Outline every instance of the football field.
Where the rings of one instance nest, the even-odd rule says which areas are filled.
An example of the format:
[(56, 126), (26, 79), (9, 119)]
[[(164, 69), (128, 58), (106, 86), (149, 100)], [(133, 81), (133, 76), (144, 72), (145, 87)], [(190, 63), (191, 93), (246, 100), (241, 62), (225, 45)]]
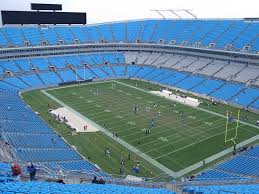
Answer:
[[(177, 172), (189, 166), (215, 154), (233, 145), (232, 141), (225, 143), (226, 118), (198, 109), (175, 102), (153, 94), (147, 90), (140, 89), (138, 85), (134, 86), (127, 85), (127, 82), (119, 81), (109, 81), (72, 86), (68, 86), (46, 90), (51, 95), (58, 99), (68, 106), (109, 131), (147, 155), (173, 171)], [(258, 129), (243, 123), (239, 123), (237, 143), (241, 142), (258, 134)], [(236, 121), (228, 125), (228, 138), (232, 138), (235, 135)], [(157, 86), (149, 90), (159, 90)], [(146, 130), (150, 130), (150, 133), (146, 134)], [(236, 119), (236, 113), (233, 113)]]

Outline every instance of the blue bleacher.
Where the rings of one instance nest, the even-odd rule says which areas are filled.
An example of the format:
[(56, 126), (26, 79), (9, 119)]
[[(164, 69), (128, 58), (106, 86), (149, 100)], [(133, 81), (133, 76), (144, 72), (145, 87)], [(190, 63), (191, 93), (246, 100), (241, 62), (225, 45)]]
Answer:
[(259, 157), (256, 158), (244, 156), (237, 156), (230, 160), (220, 165), (216, 168), (223, 170), (240, 174), (244, 175), (255, 176), (259, 176)]
[(53, 84), (57, 84), (62, 82), (60, 78), (57, 76), (55, 72), (48, 72), (46, 73), (40, 73), (39, 75), (43, 81), (46, 85)]
[(259, 98), (257, 98), (257, 100), (250, 105), (251, 107), (255, 109), (259, 109)]
[(143, 78), (144, 77), (156, 69), (155, 67), (149, 66), (145, 66), (141, 67), (139, 71), (134, 75), (134, 77)]
[(44, 85), (40, 80), (35, 74), (29, 74), (31, 75), (26, 75), (21, 77), (22, 80), (26, 83), (32, 87), (38, 87)]
[(1, 66), (4, 70), (14, 72), (20, 72), (21, 70), (15, 65), (16, 64), (11, 61), (5, 61), (7, 60), (3, 61), (0, 61), (0, 68)]
[(148, 188), (138, 187), (126, 186), (106, 184), (102, 185), (98, 184), (63, 184), (47, 182), (38, 182), (32, 181), (34, 182), (10, 182), (0, 183), (0, 192), (6, 194), (21, 193), (26, 194), (30, 194), (43, 193), (48, 194), (52, 193), (59, 194), (71, 194), (69, 193), (77, 194), (86, 193), (103, 194), (101, 193), (110, 194), (120, 193), (129, 194), (140, 194), (144, 193), (153, 194), (175, 194), (175, 193), (165, 189)]
[(65, 43), (68, 44), (74, 43), (75, 38), (74, 38), (72, 33), (70, 32), (70, 28), (66, 27), (55, 27), (54, 29), (59, 36), (60, 37), (64, 40)]
[(188, 90), (197, 85), (205, 80), (203, 77), (199, 76), (190, 76), (185, 79), (177, 83), (175, 86), (185, 90)]
[(14, 27), (10, 28), (9, 27), (7, 28), (2, 28), (2, 32), (3, 30), (8, 37), (13, 45), (24, 46), (24, 42), (25, 40), (22, 34), (22, 31), (18, 28)]
[(55, 66), (57, 68), (62, 68), (66, 67), (67, 63), (67, 62), (65, 57), (50, 57), (46, 59), (50, 62), (50, 64)]
[(53, 131), (44, 123), (40, 121), (33, 121), (35, 122), (30, 121), (18, 120), (14, 122), (13, 120), (2, 120), (4, 121), (0, 121), (0, 125), (2, 129), (3, 129), (7, 132), (14, 133), (41, 133), (39, 134), (46, 133), (53, 133)]
[(153, 20), (148, 20), (150, 21), (146, 21), (143, 26), (143, 29), (141, 33), (140, 40), (143, 42), (151, 42), (151, 41), (153, 34), (153, 33), (158, 22), (159, 21)]
[(21, 88), (18, 88), (18, 87), (7, 83), (3, 81), (0, 81), (0, 89), (3, 90), (1, 89), (13, 91), (17, 91)]
[(65, 71), (61, 71), (57, 72), (64, 81), (64, 82), (68, 82), (75, 81), (78, 79), (73, 71), (69, 70), (63, 70)]
[(132, 21), (84, 26), (62, 26), (45, 28), (33, 27), (24, 27), (18, 28), (12, 27), (2, 28), (0, 32), (0, 45), (4, 46), (11, 44), (18, 46), (24, 46), (24, 41), (27, 40), (33, 45), (39, 45), (43, 40), (47, 40), (50, 45), (57, 44), (62, 38), (67, 43), (74, 43), (77, 38), (80, 43), (89, 42), (98, 42), (102, 39), (109, 42), (117, 41), (130, 42), (135, 42), (138, 38), (143, 42), (156, 42), (161, 39), (165, 40), (166, 43), (172, 40), (176, 40), (176, 44), (180, 44), (184, 41), (187, 41), (189, 46), (194, 46), (194, 42), (201, 42), (203, 47), (207, 47), (209, 43), (214, 42), (216, 43), (216, 48), (223, 49), (226, 44), (233, 44), (236, 49), (241, 49), (246, 45), (251, 45), (253, 53), (259, 50), (257, 34), (259, 25), (255, 22), (247, 22), (243, 20), (235, 20), (231, 19), (225, 20), (210, 20), (204, 19), (190, 20), (186, 20), (154, 20)]
[(109, 77), (115, 77), (114, 73), (112, 69), (112, 67), (106, 66), (102, 66), (104, 67), (100, 67), (108, 76)]
[(89, 55), (79, 55), (79, 57), (82, 61), (82, 63), (87, 63), (85, 64), (92, 66), (90, 65), (95, 65), (95, 64), (91, 57), (91, 54), (87, 54)]
[(22, 31), (27, 41), (28, 40), (30, 43), (30, 45), (40, 45), (42, 41), (42, 37), (40, 33), (38, 28), (34, 27), (25, 27), (20, 29), (22, 30)]
[(22, 81), (16, 77), (8, 77), (4, 79), (5, 82), (17, 87), (21, 89), (24, 89), (30, 87), (27, 85)]
[(108, 42), (113, 42), (114, 38), (112, 33), (110, 24), (106, 24), (102, 25), (99, 25), (95, 28), (99, 28), (98, 29), (101, 35), (102, 39)]
[(89, 36), (90, 43), (91, 42), (99, 42), (101, 39), (100, 35), (99, 35), (95, 26), (91, 26), (87, 27), (82, 27), (82, 29), (86, 31), (87, 35), (88, 36)]
[(80, 58), (77, 57), (79, 56), (68, 56), (64, 57), (66, 61), (68, 64), (72, 64), (74, 66), (82, 66), (82, 62), (81, 62)]
[(13, 146), (17, 148), (21, 147), (26, 148), (48, 148), (52, 147), (59, 148), (69, 148), (67, 144), (57, 135), (55, 134), (41, 134), (21, 133), (5, 133), (5, 137), (7, 137), (9, 143), (13, 145)]
[(126, 40), (126, 36), (125, 31), (126, 33), (126, 24), (124, 23), (113, 23), (111, 26), (113, 32), (115, 37), (115, 41), (120, 42), (120, 41), (125, 42)]
[(141, 67), (140, 67), (136, 65), (128, 65), (127, 67), (127, 71), (126, 75), (130, 77), (132, 77), (139, 71)]
[(170, 76), (162, 80), (161, 83), (169, 85), (171, 85), (171, 86), (180, 81), (184, 79), (188, 76), (187, 74), (174, 71)]
[(220, 80), (215, 80), (209, 79), (205, 81), (193, 88), (192, 89), (193, 92), (199, 93), (205, 95), (207, 95), (211, 93), (224, 84), (224, 81)]
[(23, 68), (23, 71), (30, 71), (31, 69), (31, 67), (29, 61), (26, 59), (16, 59), (18, 60), (14, 60), (14, 63), (18, 65), (22, 70)]
[(114, 71), (116, 76), (126, 76), (124, 75), (125, 73), (125, 66), (114, 66), (112, 67)]
[(136, 42), (136, 40), (140, 38), (140, 36), (141, 30), (143, 26), (143, 22), (139, 21), (135, 22), (131, 22), (127, 23), (127, 34), (126, 41), (129, 42)]
[(91, 69), (97, 76), (97, 78), (104, 79), (108, 77), (109, 76), (105, 73), (99, 68), (91, 68)]
[(230, 100), (234, 103), (235, 103), (239, 104), (243, 106), (247, 106), (252, 102), (259, 97), (259, 90), (257, 89), (252, 88), (248, 88), (242, 92), (237, 96), (234, 99)]
[(57, 34), (52, 27), (50, 27), (46, 29), (44, 28), (43, 27), (40, 31), (41, 34), (42, 32), (43, 39), (48, 42), (48, 44), (52, 45), (54, 44), (58, 44), (59, 38), (57, 35)]
[(72, 34), (74, 35), (76, 39), (79, 39), (80, 43), (90, 42), (90, 38), (88, 37), (86, 32), (80, 27), (71, 27), (70, 29)]
[(8, 41), (4, 35), (2, 31), (2, 29), (0, 29), (0, 47), (6, 47), (8, 45)]
[(30, 60), (31, 64), (36, 68), (40, 70), (48, 70), (50, 65), (46, 59), (42, 58), (33, 58), (31, 59)]
[(94, 74), (87, 68), (83, 68), (81, 69), (77, 69), (76, 72), (83, 80), (92, 79), (94, 78)]
[(232, 180), (239, 181), (252, 179), (254, 177), (258, 177), (259, 175), (259, 146), (257, 146), (252, 149), (249, 149), (243, 153), (234, 157), (229, 160), (218, 165), (212, 169), (209, 170), (202, 173), (197, 176), (197, 181), (212, 181), (214, 180), (219, 181)]
[(195, 179), (197, 181), (208, 181), (208, 182), (212, 181), (216, 181), (225, 182), (230, 180), (241, 181), (246, 181), (251, 179), (252, 178), (247, 178), (241, 175), (236, 174), (228, 172), (221, 171), (217, 169), (211, 169), (198, 175)]
[(184, 192), (196, 194), (228, 194), (232, 193), (241, 194), (258, 194), (259, 189), (259, 185), (257, 184), (237, 184), (233, 185), (221, 185), (203, 186), (186, 186), (183, 190)]
[(222, 87), (211, 94), (211, 96), (212, 96), (219, 99), (226, 101), (227, 101), (235, 95), (239, 93), (244, 87), (240, 85), (229, 83), (230, 84), (226, 84)]
[[(217, 20), (219, 21), (215, 21), (216, 23), (214, 27), (213, 25), (213, 27), (208, 33), (207, 35), (200, 40), (203, 46), (204, 45), (209, 45), (209, 44), (217, 41), (218, 39), (218, 38), (222, 37), (222, 35), (226, 30), (227, 29), (232, 26), (230, 25), (235, 21), (231, 20)], [(217, 45), (216, 46), (217, 48)]]

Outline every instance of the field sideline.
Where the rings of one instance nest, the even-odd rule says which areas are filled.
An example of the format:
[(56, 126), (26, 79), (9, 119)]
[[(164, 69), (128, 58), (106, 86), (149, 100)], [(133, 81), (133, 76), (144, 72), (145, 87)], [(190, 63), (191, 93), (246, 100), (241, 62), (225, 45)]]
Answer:
[[(48, 92), (72, 108), (113, 133), (117, 133), (119, 137), (153, 158), (173, 171), (178, 171), (221, 151), (233, 144), (231, 143), (224, 144), (225, 119), (215, 115), (170, 101), (160, 97), (117, 83), (113, 82), (115, 87), (114, 89), (111, 82), (102, 83), (72, 87), (53, 89), (48, 90)], [(237, 143), (249, 138), (258, 134), (258, 129), (242, 124), (240, 124), (239, 133)], [(155, 125), (151, 130), (151, 134), (146, 135), (144, 131), (150, 127), (153, 118)], [(136, 115), (132, 109), (135, 106), (139, 106), (139, 110)], [(235, 129), (235, 122), (229, 127)], [(151, 108), (149, 112), (145, 111), (147, 107)], [(179, 115), (179, 111), (183, 111), (183, 115)], [(233, 133), (229, 132), (229, 136), (232, 137)], [(152, 106), (156, 103), (156, 107)], [(160, 117), (157, 113), (160, 112)], [(138, 85), (142, 84), (140, 81)]]

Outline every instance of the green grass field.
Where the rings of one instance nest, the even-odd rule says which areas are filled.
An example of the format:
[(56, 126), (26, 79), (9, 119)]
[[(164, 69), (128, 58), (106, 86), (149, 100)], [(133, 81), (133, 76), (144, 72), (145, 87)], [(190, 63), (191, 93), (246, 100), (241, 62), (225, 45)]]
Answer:
[[(128, 80), (119, 80), (119, 83), (113, 81), (59, 88), (54, 88), (46, 91), (47, 92), (78, 112), (110, 131), (116, 133), (122, 139), (151, 157), (170, 169), (176, 172), (217, 153), (233, 145), (233, 142), (224, 143), (224, 139), (226, 119), (213, 114), (174, 102), (147, 92), (150, 90), (159, 90), (160, 87), (144, 82)], [(100, 132), (81, 134), (72, 137), (68, 135), (68, 128), (55, 122), (47, 112), (49, 103), (54, 109), (61, 106), (51, 100), (39, 91), (34, 91), (23, 94), (24, 99), (34, 110), (39, 112), (44, 120), (56, 130), (71, 144), (76, 146), (81, 154), (85, 156), (91, 161), (100, 165), (102, 169), (110, 173), (118, 174), (120, 156), (122, 151), (126, 159), (130, 152), (125, 148)], [(259, 129), (243, 124), (239, 124), (237, 143), (259, 134)], [(154, 176), (163, 173), (147, 161), (141, 160), (141, 175), (146, 176)], [(201, 106), (202, 107), (224, 115), (226, 110), (231, 110), (235, 114), (238, 109), (224, 105), (205, 107)], [(130, 174), (134, 164), (131, 160), (126, 162), (125, 167), (125, 173)], [(233, 137), (235, 132), (236, 122), (229, 125), (229, 138)], [(105, 146), (111, 150), (111, 159), (105, 159), (103, 155)], [(245, 114), (249, 114), (249, 122), (253, 123), (256, 115), (252, 113), (241, 112), (241, 117)], [(125, 86), (121, 82), (132, 86), (136, 86), (147, 91), (141, 91), (133, 87)], [(140, 110), (135, 114), (133, 110), (133, 106), (138, 106)], [(152, 133), (145, 135), (145, 129), (150, 129)], [(151, 129), (151, 120), (154, 119), (154, 127)], [(146, 107), (150, 107), (150, 111), (146, 112)], [(183, 111), (183, 115), (179, 115), (179, 111)], [(115, 88), (112, 88), (112, 84), (115, 84)]]

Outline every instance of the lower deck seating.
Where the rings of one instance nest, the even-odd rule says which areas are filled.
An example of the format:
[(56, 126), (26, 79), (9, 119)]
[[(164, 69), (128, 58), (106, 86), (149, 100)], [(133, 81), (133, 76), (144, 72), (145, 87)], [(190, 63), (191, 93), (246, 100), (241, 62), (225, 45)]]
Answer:
[[(21, 100), (17, 93), (10, 92), (6, 92), (2, 89), (0, 92), (0, 119), (1, 137), (14, 148), (16, 155), (21, 162), (27, 162), (29, 161), (39, 163), (43, 163), (46, 165), (51, 166), (51, 164), (58, 163), (62, 164), (64, 168), (69, 170), (88, 171), (93, 171), (97, 172), (96, 174), (104, 173), (100, 172), (96, 167), (87, 161), (83, 160), (83, 158), (74, 150), (58, 135), (45, 123), (27, 106)], [(66, 162), (71, 161), (68, 163)]]
[(72, 193), (75, 194), (88, 193), (101, 194), (105, 193), (106, 194), (122, 193), (129, 194), (140, 194), (144, 193), (153, 194), (173, 194), (175, 193), (164, 189), (142, 188), (137, 187), (123, 186), (107, 184), (102, 185), (98, 184), (60, 184), (56, 183), (38, 182), (8, 182), (6, 183), (0, 183), (0, 193), (9, 194), (19, 193), (26, 194), (34, 194), (38, 193), (51, 194), (68, 194)]
[(259, 146), (257, 146), (252, 149), (245, 151), (245, 153), (236, 156), (232, 158), (232, 159), (218, 165), (213, 169), (205, 172), (197, 176), (197, 180), (213, 180), (222, 181), (222, 179), (231, 180), (241, 180), (250, 179), (254, 177), (259, 177)]
[(226, 194), (231, 193), (244, 194), (258, 194), (259, 189), (259, 185), (255, 184), (249, 184), (245, 185), (222, 185), (204, 186), (190, 186), (183, 189), (184, 192), (200, 194)]

